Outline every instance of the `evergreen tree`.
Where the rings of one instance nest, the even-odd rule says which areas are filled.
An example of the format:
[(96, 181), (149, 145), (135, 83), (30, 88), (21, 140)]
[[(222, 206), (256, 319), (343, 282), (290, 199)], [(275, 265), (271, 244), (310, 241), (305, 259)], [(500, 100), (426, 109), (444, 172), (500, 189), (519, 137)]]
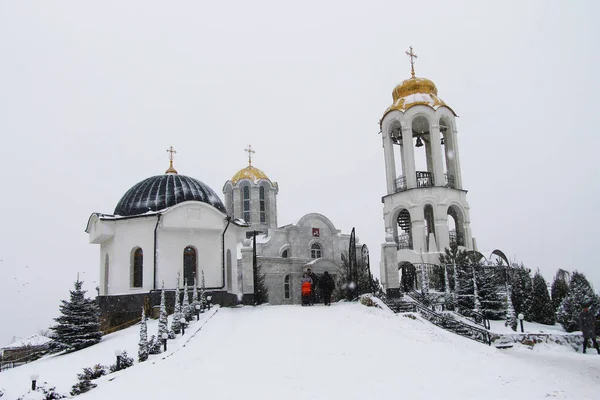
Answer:
[(148, 358), (149, 350), (148, 345), (147, 328), (146, 317), (145, 312), (143, 307), (142, 314), (140, 326), (140, 339), (138, 345), (138, 361), (141, 362), (146, 361)]
[(268, 289), (265, 281), (266, 277), (266, 273), (262, 273), (262, 266), (258, 264), (256, 273), (257, 281), (255, 284), (255, 304), (258, 305), (263, 304), (268, 302)]
[(159, 318), (158, 325), (158, 329), (157, 336), (159, 340), (162, 340), (163, 334), (168, 332), (168, 314), (166, 308), (166, 300), (165, 298), (164, 283), (161, 289), (161, 298)]
[(180, 300), (180, 296), (179, 283), (180, 275), (178, 272), (177, 279), (177, 283), (175, 293), (175, 297), (174, 312), (172, 316), (171, 329), (175, 334), (179, 334), (181, 330), (181, 323), (180, 321), (182, 316), (181, 309)]
[(95, 301), (85, 297), (86, 291), (82, 290), (83, 281), (78, 280), (74, 284), (74, 290), (70, 291), (70, 301), (63, 300), (59, 308), (62, 315), (54, 319), (58, 324), (51, 328), (54, 332), (54, 339), (59, 345), (67, 347), (71, 351), (75, 351), (98, 343), (102, 337), (102, 333), (100, 332), (99, 313), (97, 305)]
[(444, 287), (445, 289), (444, 302), (447, 310), (455, 310), (455, 297), (453, 292), (451, 292), (449, 274), (450, 274), (448, 265), (442, 264), (444, 271)]
[(516, 313), (518, 314), (522, 313), (527, 321), (531, 321), (530, 311), (533, 293), (532, 280), (530, 275), (531, 271), (522, 264), (520, 264), (511, 269), (511, 277), (512, 297), (511, 299)]
[(551, 287), (551, 291), (552, 303), (554, 311), (557, 312), (560, 305), (569, 292), (569, 286), (566, 279), (566, 274), (564, 270), (559, 270), (555, 276)]
[(191, 305), (193, 312), (196, 312), (196, 306), (200, 306), (200, 302), (198, 296), (198, 291), (197, 280), (195, 277), (194, 282), (194, 284), (192, 296), (192, 300)]
[(565, 297), (560, 306), (557, 316), (558, 321), (568, 333), (579, 330), (579, 314), (584, 307), (588, 307), (593, 315), (597, 314), (599, 307), (599, 300), (590, 285), (584, 274), (574, 271), (569, 286), (569, 294)]
[(207, 302), (205, 290), (205, 279), (203, 269), (201, 272), (201, 281), (200, 296), (200, 300), (201, 310), (203, 310), (207, 308)]
[(515, 330), (516, 332), (518, 322), (514, 307), (513, 306), (511, 298), (511, 290), (510, 286), (508, 286), (506, 296), (506, 319), (505, 326), (510, 326), (514, 332)]
[(504, 289), (504, 269), (492, 266), (477, 265), (476, 268), (477, 293), (481, 312), (486, 318), (494, 320), (502, 320), (505, 316), (505, 307), (504, 302), (500, 294), (500, 288)]
[(189, 300), (188, 291), (187, 281), (185, 281), (184, 286), (183, 297), (182, 310), (182, 314), (186, 321), (191, 321), (192, 319), (193, 314), (191, 309)]
[(548, 290), (546, 281), (538, 270), (534, 276), (533, 281), (533, 296), (530, 311), (532, 321), (548, 325), (553, 325), (556, 323), (555, 314)]
[[(337, 273), (335, 275), (335, 288), (332, 297), (335, 298), (345, 298), (349, 301), (353, 300), (353, 297), (357, 292), (350, 289), (348, 284), (349, 280), (350, 262), (347, 251), (341, 252), (341, 257), (343, 265), (337, 269)], [(358, 287), (362, 294), (369, 292), (372, 288), (377, 292), (381, 286), (377, 279), (373, 279), (366, 263), (364, 259), (361, 257), (356, 259), (358, 275)]]

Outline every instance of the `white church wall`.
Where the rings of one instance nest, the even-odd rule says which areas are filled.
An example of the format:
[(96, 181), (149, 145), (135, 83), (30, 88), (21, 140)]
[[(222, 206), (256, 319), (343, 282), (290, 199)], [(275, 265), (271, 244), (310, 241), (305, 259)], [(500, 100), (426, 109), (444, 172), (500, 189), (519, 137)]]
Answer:
[[(157, 279), (161, 284), (164, 280), (165, 287), (171, 288), (175, 286), (178, 272), (180, 273), (180, 286), (183, 285), (183, 252), (188, 245), (196, 248), (197, 260), (197, 275), (199, 280), (204, 270), (205, 283), (206, 287), (219, 287), (223, 286), (221, 257), (222, 253), (221, 238), (224, 227), (225, 215), (209, 205), (198, 202), (181, 203), (164, 213), (158, 232), (157, 238), (158, 248)], [(190, 286), (194, 283), (187, 282)]]
[[(101, 254), (108, 254), (110, 262), (109, 271), (109, 295), (126, 294), (144, 292), (152, 289), (154, 284), (153, 280), (154, 258), (154, 239), (153, 234), (156, 223), (157, 216), (152, 216), (145, 218), (124, 219), (115, 221), (115, 234), (113, 240), (101, 246)], [(132, 270), (133, 252), (139, 246), (143, 252), (143, 279), (141, 288), (136, 288), (132, 287)], [(101, 276), (104, 268), (104, 260), (102, 259), (100, 265)]]

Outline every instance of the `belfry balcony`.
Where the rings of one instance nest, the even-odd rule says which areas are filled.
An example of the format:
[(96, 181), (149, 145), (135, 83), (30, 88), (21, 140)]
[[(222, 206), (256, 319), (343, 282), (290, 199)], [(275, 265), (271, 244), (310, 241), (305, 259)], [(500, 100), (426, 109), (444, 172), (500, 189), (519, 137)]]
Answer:
[(398, 250), (403, 249), (412, 249), (413, 247), (411, 234), (407, 233), (403, 234), (401, 234), (396, 237), (397, 248)]
[(395, 188), (396, 188), (395, 192), (399, 192), (404, 191), (407, 189), (406, 178), (404, 175), (400, 175), (395, 181)]
[(456, 189), (455, 179), (454, 175), (447, 173), (446, 172), (444, 176), (445, 180), (445, 187)]
[(434, 177), (433, 173), (424, 171), (416, 171), (416, 176), (417, 188), (433, 187), (434, 185)]
[(450, 230), (449, 232), (449, 236), (450, 244), (453, 245), (464, 246), (464, 237), (461, 232), (459, 232), (455, 230)]

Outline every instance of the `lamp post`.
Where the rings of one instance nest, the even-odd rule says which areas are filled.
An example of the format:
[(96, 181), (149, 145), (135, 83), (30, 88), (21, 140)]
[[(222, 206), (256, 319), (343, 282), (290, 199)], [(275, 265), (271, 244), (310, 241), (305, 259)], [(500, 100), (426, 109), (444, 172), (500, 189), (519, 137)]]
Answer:
[(121, 356), (122, 352), (120, 349), (116, 349), (115, 351), (116, 361), (116, 371), (119, 371), (121, 368)]
[(197, 318), (197, 322), (199, 319), (200, 310), (200, 306), (198, 303), (197, 305), (196, 303), (195, 308)]
[(523, 334), (524, 330), (523, 323), (524, 315), (521, 313), (518, 314), (518, 318), (520, 322), (521, 333), (522, 332)]
[(183, 316), (180, 320), (182, 333), (182, 337), (185, 333), (185, 326), (187, 321), (186, 320)]
[(36, 384), (39, 377), (39, 375), (35, 373), (30, 375), (31, 383), (31, 390), (34, 391), (36, 390)]
[(210, 307), (212, 298), (212, 296), (207, 296), (207, 306), (209, 311), (210, 311)]
[(164, 348), (164, 352), (168, 351), (167, 350), (167, 343), (168, 335), (165, 331), (163, 334), (162, 332), (162, 337)]

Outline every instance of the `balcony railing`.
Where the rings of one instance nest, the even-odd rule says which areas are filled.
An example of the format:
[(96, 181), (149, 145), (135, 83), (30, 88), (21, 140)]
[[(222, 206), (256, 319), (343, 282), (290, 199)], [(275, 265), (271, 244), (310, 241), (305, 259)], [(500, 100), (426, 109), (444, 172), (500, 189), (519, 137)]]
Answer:
[(454, 175), (447, 173), (445, 173), (445, 186), (449, 188), (456, 188)]
[(399, 250), (402, 249), (412, 249), (413, 247), (412, 242), (412, 238), (410, 234), (401, 234), (396, 237), (397, 247)]
[(406, 178), (404, 175), (400, 175), (395, 181), (395, 191), (398, 192), (404, 191), (407, 189)]
[(464, 246), (464, 237), (462, 233), (455, 230), (450, 230), (449, 233), (450, 244), (453, 245)]
[(417, 185), (418, 188), (430, 187), (434, 186), (434, 179), (433, 173), (424, 171), (416, 171), (416, 175)]

